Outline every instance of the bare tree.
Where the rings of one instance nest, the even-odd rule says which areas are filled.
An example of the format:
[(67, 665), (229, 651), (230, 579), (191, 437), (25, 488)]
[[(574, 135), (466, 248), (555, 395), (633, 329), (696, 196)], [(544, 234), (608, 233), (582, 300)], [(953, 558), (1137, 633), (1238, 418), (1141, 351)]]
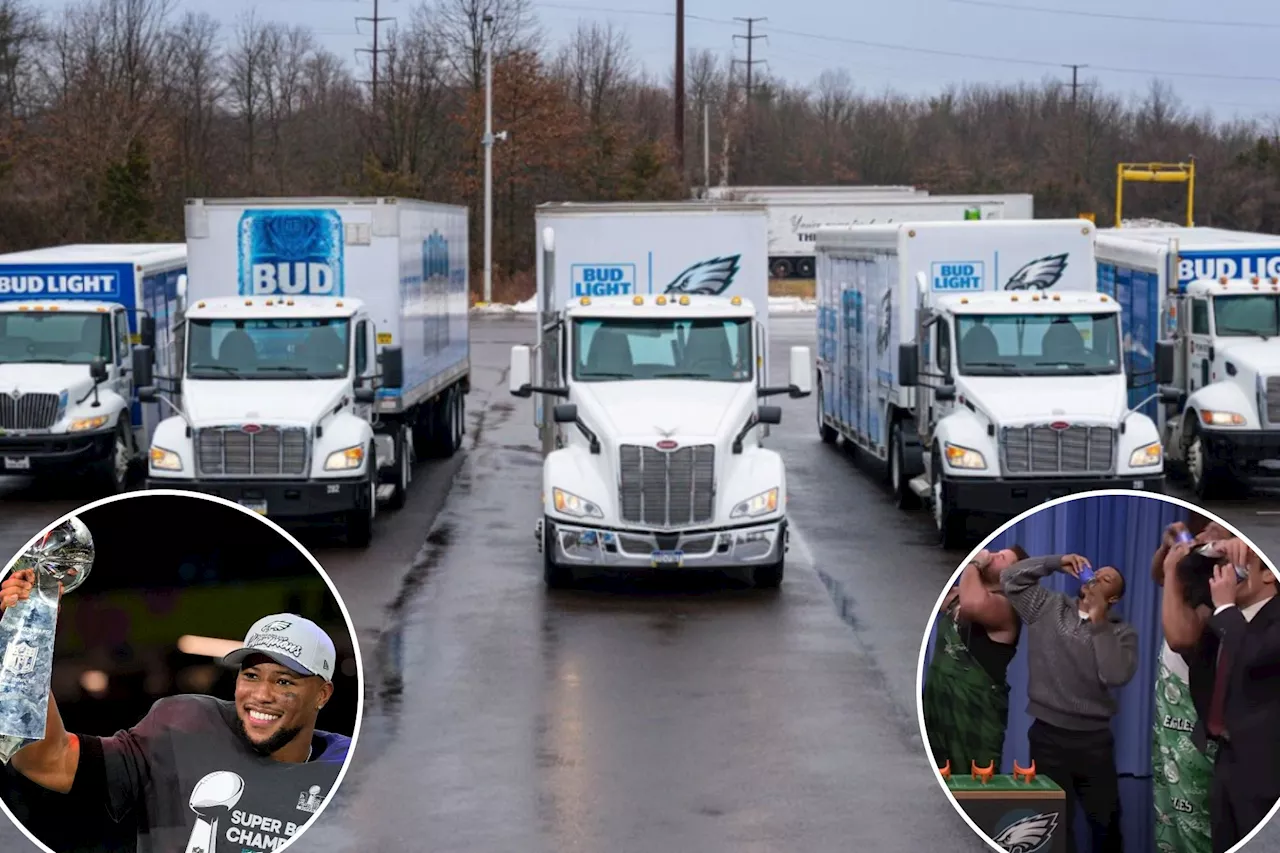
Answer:
[(513, 53), (537, 51), (541, 43), (541, 34), (532, 10), (530, 0), (437, 0), (431, 15), (454, 74), (462, 85), (474, 91), (480, 91), (484, 85), (484, 18), (486, 14), (493, 16), (494, 55), (498, 57)]

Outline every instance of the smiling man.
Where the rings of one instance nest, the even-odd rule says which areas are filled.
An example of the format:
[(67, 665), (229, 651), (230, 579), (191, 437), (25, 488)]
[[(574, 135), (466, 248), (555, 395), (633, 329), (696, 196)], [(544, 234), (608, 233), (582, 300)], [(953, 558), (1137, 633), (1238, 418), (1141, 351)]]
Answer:
[[(12, 757), (12, 767), (38, 785), (68, 797), (68, 814), (102, 808), (115, 821), (136, 817), (138, 853), (264, 853), (275, 850), (297, 834), (330, 794), (351, 747), (348, 736), (316, 730), (317, 716), (333, 694), (334, 643), (318, 625), (302, 617), (288, 613), (266, 616), (250, 627), (242, 647), (225, 656), (224, 663), (239, 668), (233, 701), (193, 693), (159, 699), (138, 725), (107, 738), (67, 733), (51, 694), (44, 739), (25, 746)], [(7, 607), (30, 594), (30, 572), (17, 572), (0, 584), (0, 606)]]

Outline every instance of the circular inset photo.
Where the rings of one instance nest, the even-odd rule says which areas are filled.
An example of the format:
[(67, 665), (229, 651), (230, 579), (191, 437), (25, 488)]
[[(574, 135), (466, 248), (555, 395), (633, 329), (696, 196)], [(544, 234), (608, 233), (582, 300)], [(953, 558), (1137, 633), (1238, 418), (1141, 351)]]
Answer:
[(165, 490), (128, 493), (84, 506), (39, 532), (8, 562), (0, 584), (0, 806), (30, 840), (46, 851), (105, 851), (235, 853), (279, 851), (312, 826), (342, 781), (356, 742), (363, 704), (363, 677), (356, 637), (344, 603), (315, 559), (275, 523), (221, 498)]
[(1238, 530), (1212, 514), (1176, 498), (1119, 490), (1081, 493), (1043, 504), (1004, 524), (969, 555), (942, 592), (920, 647), (918, 713), (923, 742), (946, 794), (965, 820), (993, 849), (1022, 853), (1104, 853), (1124, 850), (1175, 853), (1224, 853), (1237, 849), (1266, 824), (1280, 801), (1280, 606), (1275, 565)]

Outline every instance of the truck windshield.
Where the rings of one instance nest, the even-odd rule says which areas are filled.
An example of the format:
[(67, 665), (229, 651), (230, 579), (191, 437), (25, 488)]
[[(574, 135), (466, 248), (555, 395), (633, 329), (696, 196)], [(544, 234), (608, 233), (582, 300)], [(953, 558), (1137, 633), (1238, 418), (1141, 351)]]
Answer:
[(72, 313), (60, 312), (44, 312), (0, 313), (0, 363), (53, 363), (88, 364), (96, 357), (102, 357), (108, 362), (112, 362), (110, 326), (110, 313)]
[(1023, 375), (1028, 376), (1064, 376), (1117, 374), (1121, 369), (1117, 313), (1092, 314), (966, 315), (957, 317), (958, 363), (961, 374), (971, 376)]
[(187, 376), (198, 379), (333, 379), (347, 376), (349, 360), (349, 321), (344, 318), (289, 319), (230, 319), (196, 320), (189, 323)]
[(749, 382), (752, 378), (752, 322), (743, 318), (643, 319), (592, 319), (575, 320), (572, 328), (573, 378), (578, 381), (648, 380), (669, 378), (696, 379), (723, 382)]
[(1259, 336), (1268, 338), (1280, 335), (1280, 299), (1272, 295), (1258, 294), (1214, 296), (1214, 314), (1216, 334), (1223, 337), (1242, 336)]

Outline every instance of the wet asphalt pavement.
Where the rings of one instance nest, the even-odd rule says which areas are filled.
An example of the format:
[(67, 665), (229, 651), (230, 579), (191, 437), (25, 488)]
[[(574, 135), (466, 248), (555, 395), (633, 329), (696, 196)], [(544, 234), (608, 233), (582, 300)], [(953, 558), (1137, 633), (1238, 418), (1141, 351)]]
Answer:
[[(407, 508), (380, 518), (372, 547), (354, 552), (320, 534), (301, 534), (341, 591), (360, 636), (367, 689), (364, 724), (346, 780), (316, 825), (289, 849), (304, 853), (350, 851), (694, 851), (983, 850), (934, 781), (919, 738), (914, 695), (921, 635), (939, 593), (964, 553), (937, 549), (927, 513), (898, 511), (889, 502), (880, 471), (818, 441), (814, 400), (778, 400), (785, 417), (767, 443), (784, 455), (789, 475), (792, 545), (783, 589), (769, 594), (716, 578), (616, 581), (552, 595), (544, 591), (533, 534), (541, 471), (530, 405), (505, 391), (509, 346), (532, 338), (532, 317), (488, 317), (473, 319), (473, 377), (465, 450), (453, 459), (419, 466)], [(0, 508), (0, 554), (7, 558), (44, 525), (92, 496), (53, 497), (12, 482)], [(1269, 553), (1280, 553), (1280, 499), (1253, 499), (1207, 507), (1231, 521)], [(773, 317), (771, 363), (780, 377), (791, 345), (813, 345), (812, 315)], [(30, 846), (5, 822), (0, 822), (0, 850)], [(1272, 827), (1250, 849), (1280, 849), (1280, 830)]]

